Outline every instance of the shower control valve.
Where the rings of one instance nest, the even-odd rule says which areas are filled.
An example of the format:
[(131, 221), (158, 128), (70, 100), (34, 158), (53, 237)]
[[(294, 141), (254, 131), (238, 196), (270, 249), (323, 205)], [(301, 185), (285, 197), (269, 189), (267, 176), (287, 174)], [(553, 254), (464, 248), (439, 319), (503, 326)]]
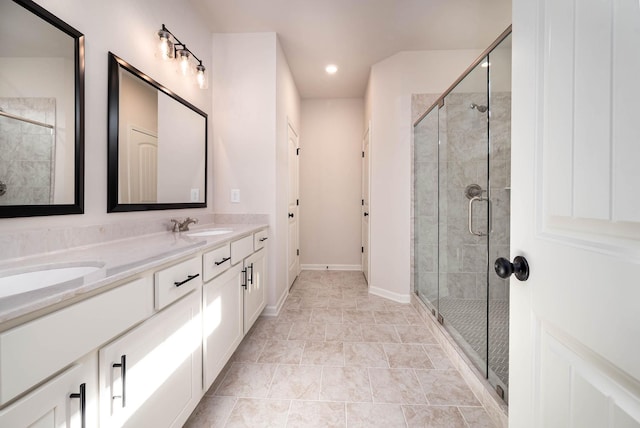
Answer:
[(521, 281), (526, 281), (529, 276), (529, 266), (527, 260), (521, 256), (516, 256), (512, 264), (508, 259), (502, 258), (496, 259), (494, 266), (495, 272), (500, 278), (507, 279), (514, 273), (517, 279)]

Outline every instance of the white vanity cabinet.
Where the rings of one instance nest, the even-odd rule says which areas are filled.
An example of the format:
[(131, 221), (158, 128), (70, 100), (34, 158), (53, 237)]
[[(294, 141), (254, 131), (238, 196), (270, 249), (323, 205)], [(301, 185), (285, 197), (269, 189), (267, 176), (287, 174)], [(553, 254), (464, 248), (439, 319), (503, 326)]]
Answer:
[(126, 334), (100, 349), (99, 353), (100, 395), (100, 427), (181, 427), (201, 398), (202, 334), (200, 316), (200, 290), (198, 289), (147, 320)]
[(243, 314), (242, 285), (244, 278), (244, 271), (241, 264), (237, 264), (207, 283), (203, 287), (203, 308), (204, 386), (205, 391), (209, 388), (242, 340), (243, 336)]
[(267, 248), (262, 248), (251, 255), (244, 260), (244, 268), (246, 272), (243, 290), (243, 333), (246, 334), (253, 325), (264, 309), (266, 304), (266, 260)]
[(0, 427), (63, 428), (70, 428), (93, 427), (98, 426), (98, 414), (97, 403), (98, 393), (97, 356), (94, 352), (76, 363), (43, 385), (4, 409), (0, 411)]

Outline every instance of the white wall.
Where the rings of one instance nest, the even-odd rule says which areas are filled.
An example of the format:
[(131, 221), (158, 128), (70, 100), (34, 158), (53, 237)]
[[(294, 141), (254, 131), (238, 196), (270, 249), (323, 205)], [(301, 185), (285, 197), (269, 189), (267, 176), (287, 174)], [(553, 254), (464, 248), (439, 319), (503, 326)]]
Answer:
[(371, 120), (371, 142), (370, 253), (370, 292), (400, 301), (408, 302), (410, 298), (410, 273), (411, 145), (412, 132), (411, 113), (411, 93), (442, 93), (481, 54), (481, 50), (456, 50), (452, 51), (423, 51), (401, 52), (372, 66), (365, 102), (365, 123)]
[(77, 226), (112, 223), (127, 219), (153, 219), (159, 221), (175, 216), (195, 215), (212, 212), (212, 175), (210, 170), (208, 178), (209, 188), (208, 200), (210, 208), (158, 212), (106, 213), (107, 187), (107, 90), (108, 52), (111, 51), (207, 113), (211, 113), (212, 89), (202, 90), (181, 78), (171, 66), (155, 57), (156, 41), (153, 34), (164, 24), (182, 40), (202, 59), (205, 66), (211, 66), (211, 32), (188, 3), (165, 0), (113, 0), (106, 2), (99, 0), (37, 0), (39, 4), (85, 35), (85, 214), (11, 219), (1, 219), (0, 231), (13, 231), (40, 228)]
[[(213, 34), (213, 48), (214, 146), (216, 155), (214, 160), (216, 201), (213, 209), (218, 213), (255, 213), (268, 214), (270, 220), (268, 310), (275, 311), (278, 304), (286, 294), (286, 256), (287, 232), (286, 211), (288, 166), (286, 130), (288, 119), (297, 128), (299, 121), (299, 96), (275, 33), (244, 33), (240, 34)], [(240, 203), (230, 203), (230, 189), (240, 189)]]
[(364, 99), (308, 99), (302, 101), (300, 173), (300, 228), (301, 264), (309, 267), (330, 266), (330, 268), (361, 268), (361, 199), (362, 147), (364, 108)]

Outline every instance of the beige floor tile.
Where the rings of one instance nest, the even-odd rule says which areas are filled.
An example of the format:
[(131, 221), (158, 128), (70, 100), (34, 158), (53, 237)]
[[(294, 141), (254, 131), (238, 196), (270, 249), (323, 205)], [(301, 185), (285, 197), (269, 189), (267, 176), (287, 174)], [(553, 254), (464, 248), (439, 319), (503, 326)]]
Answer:
[(398, 332), (400, 339), (403, 343), (412, 343), (433, 344), (437, 344), (437, 340), (435, 338), (425, 325), (419, 327), (411, 325), (396, 325), (396, 331)]
[(368, 368), (374, 402), (383, 403), (416, 404), (428, 404), (422, 391), (416, 375), (412, 369), (392, 369)]
[(386, 310), (386, 306), (384, 301), (374, 297), (367, 297), (363, 298), (356, 298), (356, 306), (358, 310), (381, 311)]
[(322, 383), (320, 396), (320, 400), (341, 401), (368, 402), (372, 401), (370, 384), (367, 369), (358, 367), (334, 367), (324, 366), (322, 374)]
[(362, 330), (359, 324), (326, 324), (326, 333), (325, 340), (328, 341), (359, 342), (363, 341)]
[(247, 338), (249, 339), (243, 340), (233, 355), (231, 360), (235, 362), (257, 362), (260, 355), (267, 341), (266, 339), (257, 339)]
[(233, 363), (217, 390), (215, 394), (219, 396), (251, 397), (262, 398), (267, 396), (277, 365), (271, 364), (239, 363)]
[(404, 315), (400, 312), (391, 312), (384, 310), (386, 311), (373, 311), (375, 322), (376, 324), (380, 324), (403, 325), (408, 324), (408, 323)]
[(471, 390), (457, 370), (450, 369), (448, 370), (415, 370), (423, 390), (430, 404), (436, 405), (480, 406), (479, 402)]
[(344, 366), (345, 362), (343, 343), (341, 342), (325, 342), (307, 341), (304, 348), (301, 363), (302, 364), (337, 366)]
[(400, 341), (399, 337), (393, 325), (362, 325), (363, 337), (364, 341), (368, 342), (391, 343), (399, 343)]
[(338, 287), (334, 286), (330, 286), (332, 287), (328, 287), (318, 290), (318, 297), (322, 297), (333, 298), (342, 300), (343, 296), (342, 289)]
[(325, 323), (294, 323), (290, 332), (288, 339), (291, 340), (306, 340), (323, 341), (325, 338)]
[(341, 402), (296, 401), (292, 401), (287, 422), (287, 428), (341, 428), (346, 427), (346, 417), (345, 404)]
[(236, 402), (236, 397), (205, 396), (199, 404), (185, 424), (183, 428), (215, 428), (224, 427), (225, 423), (233, 408)]
[(304, 346), (304, 341), (278, 340), (269, 340), (266, 344), (258, 360), (259, 363), (291, 364), (299, 364)]
[(347, 299), (342, 298), (338, 298), (332, 297), (330, 298), (329, 299), (329, 303), (328, 307), (331, 308), (354, 309), (356, 309), (356, 304), (354, 299), (346, 298)]
[(342, 309), (338, 308), (326, 308), (324, 309), (313, 309), (311, 315), (311, 322), (316, 323), (330, 323), (335, 324), (343, 322), (342, 315)]
[(347, 413), (347, 426), (350, 428), (389, 428), (402, 427), (406, 426), (404, 416), (400, 405), (388, 404), (351, 403), (347, 403), (346, 409)]
[(447, 355), (440, 345), (436, 344), (424, 344), (423, 347), (427, 353), (430, 359), (433, 364), (434, 368), (443, 370), (450, 369), (456, 369), (452, 361)]
[(320, 391), (322, 368), (318, 366), (296, 365), (279, 365), (275, 373), (268, 396), (268, 398), (291, 399), (318, 400)]
[(483, 407), (457, 407), (466, 421), (470, 428), (495, 428), (495, 425), (488, 414)]
[(374, 367), (388, 368), (389, 366), (382, 344), (374, 343), (344, 343), (345, 359), (345, 366)]
[(410, 313), (406, 313), (404, 314), (409, 324), (412, 325), (424, 326), (425, 324), (421, 317), (416, 313), (412, 314)]
[(291, 309), (283, 310), (278, 317), (278, 321), (286, 323), (299, 322), (309, 322), (311, 314), (311, 310), (307, 308), (303, 308), (301, 309)]
[(391, 368), (403, 368), (426, 369), (434, 369), (433, 365), (427, 354), (422, 346), (418, 344), (384, 344), (384, 350)]
[(372, 311), (361, 311), (354, 309), (343, 309), (343, 323), (350, 323), (363, 324), (365, 323), (370, 324), (374, 324), (375, 320)]
[(229, 417), (226, 427), (233, 428), (268, 428), (285, 427), (290, 403), (290, 401), (286, 400), (252, 399), (239, 398), (234, 408)]
[(276, 319), (272, 318), (259, 318), (258, 320), (252, 328), (250, 337), (253, 339), (287, 339), (292, 323), (290, 322), (280, 322)]
[(329, 297), (319, 297), (304, 297), (301, 299), (300, 306), (301, 309), (326, 308), (327, 308), (329, 303)]
[(437, 406), (403, 406), (404, 414), (409, 428), (421, 428), (425, 427), (434, 428), (468, 428), (465, 422), (457, 407)]

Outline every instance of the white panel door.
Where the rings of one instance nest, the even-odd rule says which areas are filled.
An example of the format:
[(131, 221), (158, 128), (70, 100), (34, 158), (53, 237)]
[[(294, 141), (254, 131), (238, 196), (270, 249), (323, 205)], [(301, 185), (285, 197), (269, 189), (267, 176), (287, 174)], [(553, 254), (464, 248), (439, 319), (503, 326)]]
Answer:
[(369, 281), (369, 219), (370, 217), (369, 202), (370, 188), (369, 190), (370, 174), (369, 147), (370, 145), (370, 128), (367, 128), (362, 143), (362, 216), (361, 225), (362, 247), (362, 269), (366, 280)]
[(288, 129), (288, 169), (289, 173), (288, 186), (288, 264), (288, 286), (291, 286), (300, 272), (299, 253), (299, 187), (298, 183), (299, 179), (299, 157), (298, 159), (299, 149), (298, 136), (294, 129), (289, 124)]
[(157, 187), (158, 177), (157, 173), (158, 163), (158, 137), (147, 131), (132, 127), (130, 130), (129, 141), (129, 169), (128, 174), (129, 180), (129, 184), (128, 188), (130, 196), (129, 203), (138, 203), (157, 202)]
[(528, 282), (511, 281), (510, 342), (510, 427), (640, 427), (640, 283), (637, 278), (640, 265), (640, 201), (636, 193), (640, 180), (640, 112), (640, 2), (636, 0), (514, 0), (513, 8), (512, 201), (511, 256), (524, 255), (532, 268)]

